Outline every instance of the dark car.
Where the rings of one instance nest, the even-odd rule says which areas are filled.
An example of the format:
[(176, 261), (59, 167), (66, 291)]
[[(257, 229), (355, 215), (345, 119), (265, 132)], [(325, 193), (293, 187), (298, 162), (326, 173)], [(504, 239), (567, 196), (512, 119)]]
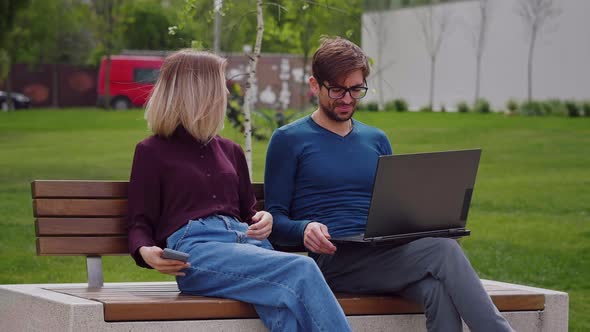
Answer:
[[(20, 93), (12, 92), (11, 94), (11, 98), (13, 102), (14, 108), (17, 109), (30, 108), (31, 104), (31, 99), (25, 95)], [(9, 107), (7, 97), (7, 93), (4, 91), (0, 91), (0, 110), (7, 111)]]

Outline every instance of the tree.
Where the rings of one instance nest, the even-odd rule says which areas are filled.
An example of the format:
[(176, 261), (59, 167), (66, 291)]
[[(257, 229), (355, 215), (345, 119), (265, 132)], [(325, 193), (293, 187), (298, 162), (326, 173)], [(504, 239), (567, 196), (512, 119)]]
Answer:
[(169, 35), (169, 27), (173, 25), (176, 19), (178, 9), (172, 4), (169, 6), (162, 6), (161, 1), (157, 0), (135, 0), (135, 1), (123, 3), (120, 12), (124, 18), (121, 22), (121, 44), (125, 49), (142, 50), (169, 50), (187, 47), (190, 43), (191, 38), (187, 30), (175, 31), (174, 35)]
[(122, 30), (121, 29), (122, 25), (120, 24), (123, 20), (121, 8), (121, 4), (119, 0), (94, 0), (92, 2), (95, 15), (96, 34), (106, 58), (105, 69), (105, 98), (104, 102), (107, 109), (110, 109), (110, 83), (110, 75), (111, 57), (113, 50), (116, 46), (117, 42), (121, 37)]
[[(275, 6), (268, 4), (267, 11), (266, 31), (264, 35), (265, 49), (269, 52), (297, 53), (303, 55), (303, 78), (308, 75), (307, 69), (312, 52), (318, 47), (321, 35), (335, 35), (346, 37), (356, 43), (360, 42), (360, 24), (362, 12), (361, 0), (329, 0), (319, 1), (301, 0), (297, 1), (279, 0), (274, 2)], [(305, 104), (307, 81), (301, 80), (301, 105)], [(333, 22), (340, 22), (334, 25)]]
[(437, 56), (449, 24), (449, 16), (447, 12), (435, 12), (434, 4), (439, 2), (437, 1), (432, 1), (434, 3), (419, 11), (416, 16), (421, 26), (425, 43), (425, 45), (430, 61), (430, 72), (429, 107), (432, 111), (434, 101), (436, 65)]
[(556, 7), (554, 0), (519, 0), (516, 8), (516, 12), (524, 21), (527, 27), (529, 46), (528, 55), (527, 78), (527, 99), (530, 103), (532, 99), (532, 89), (533, 59), (535, 46), (538, 36), (546, 22), (550, 19), (556, 17), (561, 13), (560, 9)]
[(490, 7), (490, 0), (479, 0), (479, 5), (478, 9), (479, 13), (479, 20), (476, 27), (474, 36), (474, 43), (476, 60), (476, 64), (475, 91), (473, 104), (475, 105), (480, 97), (481, 69), (481, 65), (483, 53), (485, 47), (486, 41), (487, 31), (489, 23)]
[(385, 108), (384, 91), (384, 86), (385, 81), (383, 77), (383, 72), (394, 62), (384, 63), (384, 53), (387, 36), (387, 27), (385, 13), (382, 11), (377, 12), (379, 13), (374, 14), (374, 18), (373, 22), (374, 28), (372, 35), (376, 40), (376, 46), (377, 48), (375, 56), (375, 61), (373, 73), (377, 76), (377, 82), (378, 86), (377, 90), (378, 98), (378, 110), (382, 112)]
[(254, 96), (253, 94), (255, 90), (252, 88), (256, 80), (256, 74), (257, 64), (260, 57), (264, 27), (262, 0), (256, 0), (257, 26), (256, 40), (254, 46), (254, 52), (249, 57), (249, 65), (248, 82), (245, 87), (245, 99), (243, 107), (244, 117), (244, 126), (245, 148), (246, 160), (249, 168), (250, 178), (252, 177), (252, 134), (251, 113), (250, 108), (253, 104)]
[(7, 104), (8, 110), (13, 110), (14, 106), (12, 100), (12, 82), (10, 76), (10, 74), (12, 63), (20, 46), (19, 41), (19, 37), (26, 33), (23, 28), (19, 26), (15, 26), (17, 15), (29, 6), (30, 2), (29, 0), (1, 0), (0, 3), (1, 12), (2, 12), (0, 23), (0, 80), (6, 80)]
[(22, 46), (18, 54), (16, 60), (21, 63), (35, 64), (40, 63), (48, 63), (52, 65), (52, 81), (51, 88), (52, 96), (51, 100), (54, 107), (59, 107), (59, 77), (58, 64), (63, 62), (74, 63), (81, 63), (86, 60), (90, 46), (88, 31), (83, 28), (89, 13), (88, 6), (77, 0), (67, 0), (45, 1), (34, 0), (29, 8), (18, 16), (17, 23), (22, 27), (26, 27), (27, 33), (19, 38)]

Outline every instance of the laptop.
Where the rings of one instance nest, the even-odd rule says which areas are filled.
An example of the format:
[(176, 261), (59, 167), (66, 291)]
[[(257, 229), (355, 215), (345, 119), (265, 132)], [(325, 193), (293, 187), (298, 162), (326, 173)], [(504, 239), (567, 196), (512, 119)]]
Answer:
[(469, 235), (471, 232), (465, 228), (481, 153), (481, 149), (392, 155), (379, 156), (365, 233), (330, 239), (334, 243), (349, 243), (394, 244), (405, 243), (424, 237), (441, 237), (456, 238)]

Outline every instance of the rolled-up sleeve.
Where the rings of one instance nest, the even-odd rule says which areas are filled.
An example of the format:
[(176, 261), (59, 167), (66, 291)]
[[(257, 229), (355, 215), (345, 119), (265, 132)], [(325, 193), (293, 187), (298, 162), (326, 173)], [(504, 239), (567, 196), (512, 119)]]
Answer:
[(127, 226), (129, 251), (139, 266), (149, 268), (139, 253), (139, 248), (143, 246), (151, 246), (155, 245), (154, 234), (154, 229), (160, 214), (160, 177), (156, 160), (150, 153), (149, 148), (140, 143), (136, 146), (130, 178), (128, 192), (128, 203)]

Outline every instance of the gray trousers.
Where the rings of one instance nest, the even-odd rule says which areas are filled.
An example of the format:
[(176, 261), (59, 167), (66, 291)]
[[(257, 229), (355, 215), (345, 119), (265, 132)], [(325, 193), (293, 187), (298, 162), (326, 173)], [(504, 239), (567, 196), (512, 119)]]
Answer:
[(395, 293), (423, 305), (425, 310), (427, 331), (462, 331), (461, 317), (472, 331), (512, 331), (511, 327), (498, 311), (485, 290), (480, 280), (456, 240), (441, 238), (423, 238), (397, 247), (387, 246), (372, 246), (364, 244), (355, 244), (337, 245), (337, 252), (333, 255), (320, 255), (315, 258), (331, 289), (336, 292), (363, 293)]

